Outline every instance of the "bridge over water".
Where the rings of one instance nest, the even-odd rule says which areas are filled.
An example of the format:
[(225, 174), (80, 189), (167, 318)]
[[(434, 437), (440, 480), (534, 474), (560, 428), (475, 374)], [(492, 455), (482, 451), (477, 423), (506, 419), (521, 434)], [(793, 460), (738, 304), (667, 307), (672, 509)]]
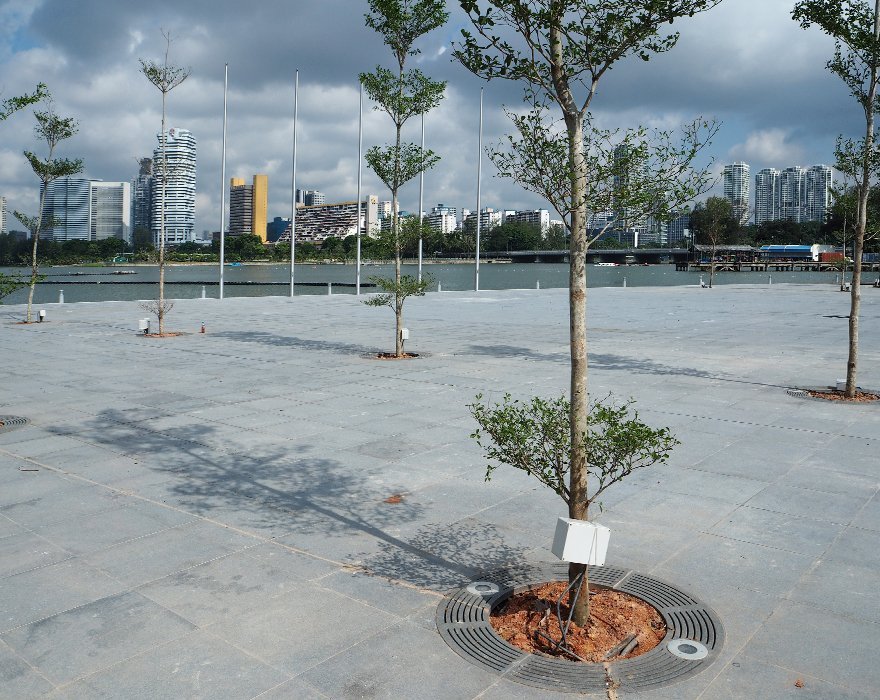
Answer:
[[(690, 252), (684, 248), (623, 248), (621, 249), (588, 249), (587, 254), (587, 263), (607, 262), (620, 264), (631, 263), (662, 263), (687, 262)], [(515, 262), (532, 263), (536, 262), (547, 263), (562, 263), (569, 262), (570, 250), (562, 250), (489, 251), (481, 253), (481, 260), (508, 260)]]

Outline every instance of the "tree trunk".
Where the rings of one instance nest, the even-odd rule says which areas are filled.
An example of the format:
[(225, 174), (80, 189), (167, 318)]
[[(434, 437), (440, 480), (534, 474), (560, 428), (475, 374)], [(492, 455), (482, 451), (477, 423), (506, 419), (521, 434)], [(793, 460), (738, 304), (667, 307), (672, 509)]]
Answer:
[[(870, 178), (874, 147), (874, 118), (878, 76), (878, 64), (875, 56), (871, 65), (869, 86), (865, 109), (866, 121), (866, 133), (863, 151), (862, 170), (862, 180), (860, 185), (856, 229), (853, 244), (853, 270), (851, 288), (851, 304), (849, 322), (849, 341), (845, 396), (849, 398), (855, 397), (857, 388), (859, 314), (860, 310), (860, 293), (863, 250), (867, 219), (867, 205), (870, 189)], [(874, 42), (880, 41), (880, 0), (875, 0), (874, 17)]]
[(32, 323), (32, 306), (35, 287), (38, 276), (38, 270), (37, 253), (40, 230), (40, 224), (42, 217), (42, 197), (41, 200), (40, 212), (37, 224), (33, 233), (32, 254), (32, 265), (27, 304), (26, 319), (26, 323)]
[[(571, 441), (569, 518), (588, 521), (587, 458), (587, 446), (585, 440), (588, 427), (589, 401), (587, 387), (587, 373), (588, 367), (586, 317), (587, 290), (586, 279), (587, 224), (584, 198), (586, 187), (586, 170), (583, 151), (583, 120), (578, 114), (567, 114), (565, 119), (569, 138), (569, 158), (573, 168), (569, 292), (570, 318), (570, 349), (571, 371), (570, 399), (571, 403), (570, 425)], [(589, 585), (586, 566), (581, 564), (569, 564), (569, 578), (572, 582), (579, 574), (584, 573), (582, 593), (577, 600), (572, 619), (578, 626), (586, 626), (589, 621)]]

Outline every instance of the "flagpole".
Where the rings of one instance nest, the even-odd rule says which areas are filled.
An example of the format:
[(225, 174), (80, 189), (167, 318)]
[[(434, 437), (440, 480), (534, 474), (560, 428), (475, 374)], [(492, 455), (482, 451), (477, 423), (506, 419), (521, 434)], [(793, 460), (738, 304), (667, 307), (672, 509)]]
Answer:
[(294, 297), (295, 279), (295, 237), (296, 215), (296, 174), (297, 152), (297, 139), (296, 134), (298, 102), (298, 84), (299, 70), (295, 71), (294, 106), (293, 135), (292, 170), (292, 179), (291, 183), (292, 191), (291, 214), (290, 255), (290, 297)]
[(221, 196), (220, 219), (220, 240), (219, 263), (219, 299), (224, 299), (224, 275), (225, 253), (225, 216), (226, 200), (225, 196), (226, 190), (226, 178), (225, 174), (226, 164), (227, 112), (228, 74), (228, 62), (224, 70), (224, 102), (221, 167)]
[(483, 112), (483, 89), (481, 86), (480, 97), (478, 156), (477, 181), (477, 201), (476, 224), (475, 259), (475, 291), (479, 291), (480, 240), (481, 226), (480, 222), (481, 218), (481, 174), (482, 152)]
[[(356, 262), (356, 295), (360, 295), (361, 281), (361, 232), (362, 198), (361, 190), (362, 182), (362, 159), (363, 122), (362, 118), (363, 112), (362, 108), (363, 104), (363, 84), (360, 82), (359, 99), (359, 120), (358, 143), (357, 197)], [(365, 225), (365, 233), (367, 233)]]
[[(423, 203), (424, 187), (424, 167), (420, 173), (419, 215), (419, 219), (420, 225), (419, 230), (418, 253), (418, 281), (422, 282), (423, 248), (423, 227), (422, 229), (424, 205)], [(421, 118), (421, 145), (422, 157), (424, 157), (425, 139), (425, 115), (422, 111)]]

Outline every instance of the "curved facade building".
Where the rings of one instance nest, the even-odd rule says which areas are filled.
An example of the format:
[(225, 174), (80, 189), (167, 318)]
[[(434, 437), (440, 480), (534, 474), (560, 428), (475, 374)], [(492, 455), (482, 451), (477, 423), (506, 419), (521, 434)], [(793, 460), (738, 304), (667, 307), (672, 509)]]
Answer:
[(174, 245), (193, 240), (196, 184), (196, 140), (190, 131), (172, 127), (166, 131), (165, 152), (167, 163), (162, 156), (162, 135), (158, 134), (159, 145), (154, 152), (153, 165), (154, 184), (152, 193), (153, 201), (152, 231), (154, 244), (158, 246), (162, 235), (161, 218), (163, 189), (163, 181), (167, 181), (165, 192), (165, 245)]

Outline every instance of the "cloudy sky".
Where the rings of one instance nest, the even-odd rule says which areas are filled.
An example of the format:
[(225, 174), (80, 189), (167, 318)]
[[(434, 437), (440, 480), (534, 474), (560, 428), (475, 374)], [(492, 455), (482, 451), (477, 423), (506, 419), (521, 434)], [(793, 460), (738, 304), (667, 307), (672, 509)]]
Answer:
[[(185, 0), (0, 0), (0, 97), (29, 92), (40, 80), (50, 87), (58, 114), (77, 117), (81, 131), (64, 145), (61, 155), (83, 158), (87, 177), (106, 180), (130, 180), (137, 174), (136, 158), (152, 154), (160, 122), (161, 96), (139, 72), (139, 58), (161, 60), (164, 44), (161, 29), (172, 31), (171, 62), (192, 68), (191, 78), (169, 95), (169, 126), (191, 129), (198, 141), (197, 230), (219, 228), (220, 176), (224, 62), (229, 64), (227, 177), (268, 173), (270, 185), (269, 217), (289, 215), (294, 71), (300, 70), (297, 187), (324, 191), (329, 202), (355, 198), (357, 170), (358, 71), (393, 63), (377, 35), (363, 25), (366, 0)], [(805, 31), (789, 18), (793, 0), (725, 0), (715, 10), (675, 24), (682, 37), (676, 49), (649, 62), (633, 61), (621, 64), (603, 79), (593, 110), (605, 126), (672, 126), (703, 116), (724, 122), (708, 153), (720, 165), (737, 160), (747, 161), (753, 169), (831, 163), (837, 134), (856, 136), (861, 113), (840, 82), (823, 68), (834, 44), (816, 29)], [(421, 41), (418, 66), (429, 75), (449, 81), (446, 98), (426, 119), (427, 142), (443, 159), (425, 178), (425, 209), (440, 202), (461, 208), (475, 208), (479, 81), (450, 59), (450, 48), (467, 20), (450, 1), (450, 22)], [(32, 135), (32, 114), (23, 111), (0, 125), (0, 191), (10, 207), (36, 213), (38, 187), (21, 151), (43, 151)], [(509, 126), (501, 106), (519, 107), (521, 94), (517, 85), (496, 81), (486, 84), (484, 143), (496, 142)], [(489, 161), (483, 161), (482, 205), (498, 208), (534, 208), (547, 205), (509, 181), (497, 178)], [(364, 146), (385, 143), (393, 136), (389, 120), (365, 106)], [(416, 179), (402, 190), (402, 208), (417, 210), (418, 184)], [(364, 190), (388, 198), (377, 179), (364, 167)], [(405, 136), (417, 143), (421, 135), (416, 118)]]

